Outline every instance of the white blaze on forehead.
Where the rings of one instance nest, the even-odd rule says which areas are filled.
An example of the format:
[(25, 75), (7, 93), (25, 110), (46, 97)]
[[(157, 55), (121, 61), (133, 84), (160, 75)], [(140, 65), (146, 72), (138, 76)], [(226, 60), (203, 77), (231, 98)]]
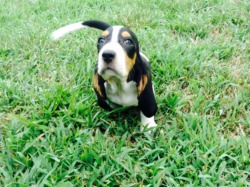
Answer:
[[(118, 78), (124, 79), (126, 78), (128, 74), (126, 66), (125, 56), (125, 52), (118, 40), (120, 31), (124, 27), (122, 26), (113, 26), (113, 29), (111, 35), (111, 39), (108, 43), (103, 46), (99, 53), (98, 66), (98, 73), (102, 75), (103, 78), (107, 80), (111, 77), (114, 76)], [(114, 62), (112, 62), (108, 64), (103, 61), (102, 55), (104, 51), (109, 50), (110, 50), (114, 51), (116, 55), (113, 61)], [(104, 72), (106, 73), (103, 73), (103, 69), (104, 70), (108, 67), (114, 70), (110, 70)]]
[(123, 26), (114, 26), (113, 28), (111, 42), (118, 42), (118, 39), (121, 28), (123, 28)]

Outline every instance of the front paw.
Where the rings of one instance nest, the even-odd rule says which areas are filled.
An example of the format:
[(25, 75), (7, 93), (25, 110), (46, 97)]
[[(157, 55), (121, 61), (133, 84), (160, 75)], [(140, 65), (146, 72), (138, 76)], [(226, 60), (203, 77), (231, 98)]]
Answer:
[(149, 129), (151, 133), (151, 129), (152, 131), (157, 125), (154, 119), (154, 116), (147, 118), (149, 117), (146, 117), (142, 112), (140, 113), (141, 117), (141, 121), (142, 125), (141, 130), (142, 131), (146, 129)]

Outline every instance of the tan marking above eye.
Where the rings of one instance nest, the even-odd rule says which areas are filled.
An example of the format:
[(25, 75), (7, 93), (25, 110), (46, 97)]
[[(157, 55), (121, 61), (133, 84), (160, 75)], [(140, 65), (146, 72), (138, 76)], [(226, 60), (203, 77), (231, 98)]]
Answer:
[(123, 33), (121, 34), (123, 38), (126, 38), (131, 37), (130, 33), (126, 31), (123, 31), (125, 32), (121, 32)]
[(103, 37), (107, 37), (109, 35), (109, 31), (104, 31), (102, 34)]

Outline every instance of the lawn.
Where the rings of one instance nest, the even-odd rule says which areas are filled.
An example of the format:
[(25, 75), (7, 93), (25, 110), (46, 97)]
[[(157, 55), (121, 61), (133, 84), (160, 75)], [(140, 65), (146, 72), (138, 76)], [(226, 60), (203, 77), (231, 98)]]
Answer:
[[(39, 186), (58, 187), (91, 186), (250, 186), (250, 28), (249, 24), (250, 4), (248, 0), (175, 1), (153, 0), (104, 1), (88, 0), (83, 1), (43, 0), (0, 0), (0, 182), (0, 186), (20, 187)], [(92, 84), (92, 78), (97, 55), (96, 44), (100, 31), (88, 29), (72, 33), (57, 41), (51, 41), (50, 36), (51, 32), (65, 25), (91, 19), (103, 20), (114, 25), (123, 25), (132, 29), (137, 35), (142, 50), (151, 61), (154, 86), (159, 109), (155, 117), (158, 127), (152, 135), (140, 131), (140, 121), (136, 110), (106, 112), (97, 105), (96, 98)]]

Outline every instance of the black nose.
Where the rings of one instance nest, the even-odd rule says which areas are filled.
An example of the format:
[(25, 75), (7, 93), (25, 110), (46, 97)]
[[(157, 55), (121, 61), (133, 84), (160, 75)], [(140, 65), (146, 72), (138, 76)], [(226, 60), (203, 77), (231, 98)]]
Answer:
[(107, 63), (109, 63), (115, 58), (116, 54), (114, 51), (110, 50), (107, 50), (103, 52), (102, 56), (103, 60)]

